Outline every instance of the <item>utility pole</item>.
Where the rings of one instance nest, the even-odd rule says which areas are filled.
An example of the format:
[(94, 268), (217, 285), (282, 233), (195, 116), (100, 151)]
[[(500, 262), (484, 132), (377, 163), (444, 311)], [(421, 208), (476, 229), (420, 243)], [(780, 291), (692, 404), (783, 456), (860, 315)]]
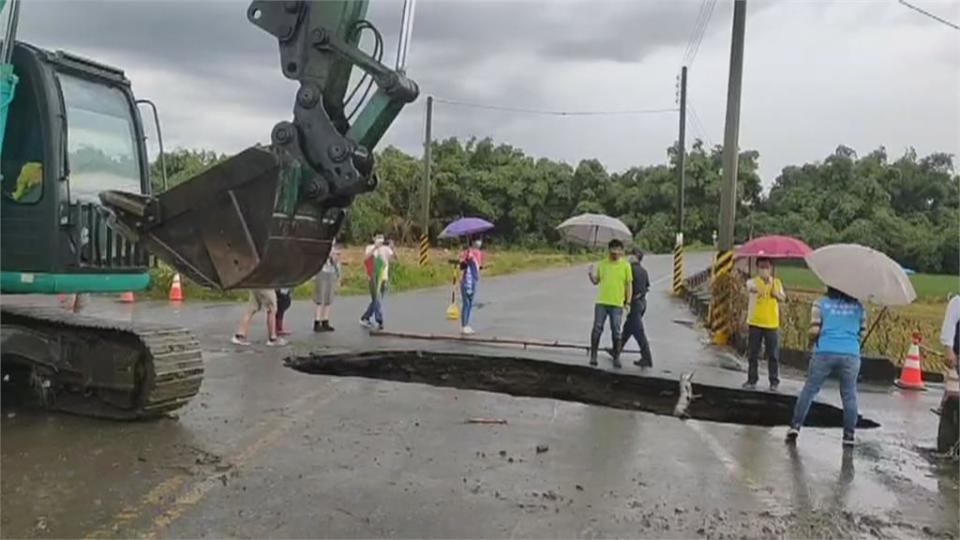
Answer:
[(719, 230), (719, 251), (723, 253), (732, 249), (734, 240), (734, 229), (737, 200), (738, 146), (741, 88), (743, 64), (746, 9), (746, 0), (735, 0), (734, 6), (732, 39), (729, 74), (723, 153), (723, 182), (722, 186)]
[(432, 143), (432, 119), (433, 97), (427, 96), (425, 128), (424, 151), (424, 177), (422, 189), (423, 200), (422, 201), (422, 215), (420, 245), (419, 262), (420, 266), (426, 265), (428, 259), (429, 247), (429, 220), (430, 214), (431, 184), (430, 173), (431, 175)]
[(686, 113), (687, 70), (686, 65), (681, 68), (680, 87), (680, 103), (679, 126), (679, 151), (678, 168), (679, 170), (678, 199), (677, 232), (682, 234), (684, 230), (685, 181), (685, 135)]

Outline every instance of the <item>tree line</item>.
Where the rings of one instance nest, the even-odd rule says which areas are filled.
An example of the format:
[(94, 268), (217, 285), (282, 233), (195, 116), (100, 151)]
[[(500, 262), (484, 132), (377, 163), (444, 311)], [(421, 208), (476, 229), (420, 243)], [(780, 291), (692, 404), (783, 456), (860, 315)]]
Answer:
[[(814, 247), (837, 242), (854, 242), (880, 249), (904, 265), (922, 272), (959, 273), (960, 260), (960, 177), (955, 172), (951, 155), (937, 152), (921, 158), (912, 149), (892, 160), (883, 147), (862, 156), (842, 145), (821, 161), (785, 167), (765, 194), (758, 173), (759, 153), (751, 149), (739, 153), (736, 240), (740, 242), (764, 234), (785, 234), (800, 237)], [(463, 141), (453, 138), (433, 142), (430, 234), (435, 236), (446, 223), (461, 216), (481, 216), (498, 226), (491, 236), (500, 244), (530, 246), (554, 244), (560, 240), (554, 227), (570, 216), (583, 212), (603, 213), (619, 218), (634, 231), (637, 244), (653, 252), (668, 252), (673, 246), (676, 224), (678, 147), (667, 148), (665, 163), (612, 172), (596, 159), (584, 159), (576, 165), (526, 155), (521, 149), (486, 138)], [(358, 198), (350, 212), (344, 234), (345, 241), (363, 242), (380, 230), (401, 242), (412, 242), (418, 234), (422, 205), (423, 160), (390, 146), (377, 153), (378, 190)], [(686, 156), (685, 233), (687, 243), (711, 244), (718, 220), (722, 172), (720, 144), (707, 149), (698, 139)], [(226, 157), (213, 152), (181, 149), (165, 155), (171, 187)], [(159, 186), (159, 174), (153, 174), (155, 187)]]

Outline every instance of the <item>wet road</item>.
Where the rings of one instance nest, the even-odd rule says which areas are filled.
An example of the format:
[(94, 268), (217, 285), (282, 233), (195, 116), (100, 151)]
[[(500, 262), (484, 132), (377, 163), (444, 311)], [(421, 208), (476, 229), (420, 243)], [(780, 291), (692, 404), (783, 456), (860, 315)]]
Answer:
[[(187, 303), (176, 309), (164, 303), (117, 304), (96, 300), (88, 311), (112, 317), (136, 317), (176, 323), (193, 329), (203, 344), (207, 374), (200, 395), (175, 419), (132, 424), (88, 420), (5, 405), (2, 420), (2, 532), (4, 537), (313, 537), (612, 537), (809, 537), (813, 536), (954, 537), (958, 535), (957, 467), (930, 465), (916, 447), (932, 447), (937, 419), (928, 411), (940, 393), (906, 394), (886, 388), (862, 388), (861, 413), (882, 423), (881, 428), (858, 433), (862, 443), (852, 452), (841, 452), (839, 429), (805, 429), (795, 451), (782, 444), (784, 429), (690, 421), (566, 402), (400, 383), (307, 375), (282, 367), (284, 356), (325, 348), (391, 347), (469, 350), (477, 346), (418, 342), (366, 336), (355, 322), (364, 299), (344, 298), (335, 305), (335, 334), (310, 333), (312, 305), (298, 301), (287, 315), (293, 345), (283, 350), (265, 348), (262, 317), (250, 336), (261, 343), (245, 349), (228, 342), (243, 305)], [(583, 267), (488, 279), (481, 283), (474, 327), (481, 334), (585, 342), (592, 313), (592, 293)], [(654, 285), (646, 318), (657, 372), (671, 377), (695, 366), (698, 381), (737, 387), (744, 377), (723, 353), (704, 345), (701, 331), (673, 321), (692, 320), (684, 305), (668, 297), (669, 257), (649, 257), (647, 263)], [(387, 324), (393, 330), (454, 332), (454, 325), (443, 318), (450, 290), (431, 290), (388, 297)], [(532, 350), (524, 354), (561, 362), (586, 362), (583, 354)], [(803, 374), (789, 373), (781, 391), (795, 394)], [(507, 425), (465, 424), (468, 417), (503, 418)], [(821, 398), (838, 405), (836, 385), (828, 385)], [(686, 267), (706, 266), (707, 255), (692, 255)]]

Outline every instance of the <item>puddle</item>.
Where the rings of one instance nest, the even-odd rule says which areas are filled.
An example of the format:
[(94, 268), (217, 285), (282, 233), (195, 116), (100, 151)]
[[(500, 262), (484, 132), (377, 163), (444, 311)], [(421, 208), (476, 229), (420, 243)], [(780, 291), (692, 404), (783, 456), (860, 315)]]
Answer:
[[(301, 372), (320, 375), (355, 377), (493, 392), (515, 396), (554, 399), (671, 416), (679, 396), (679, 381), (660, 377), (617, 373), (581, 366), (507, 356), (403, 350), (348, 353), (313, 354), (286, 358), (285, 365)], [(699, 396), (688, 408), (689, 417), (701, 420), (747, 425), (770, 426), (789, 425), (795, 400), (794, 396), (698, 384), (694, 377), (693, 392)], [(816, 401), (811, 407), (806, 426), (842, 428), (842, 409)], [(860, 416), (859, 428), (879, 427), (878, 423)]]

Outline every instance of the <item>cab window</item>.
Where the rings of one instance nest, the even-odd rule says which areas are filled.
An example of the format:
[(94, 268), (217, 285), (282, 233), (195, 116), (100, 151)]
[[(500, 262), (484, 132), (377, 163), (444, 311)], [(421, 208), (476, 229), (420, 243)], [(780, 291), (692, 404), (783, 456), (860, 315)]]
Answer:
[(67, 138), (70, 192), (73, 202), (99, 202), (98, 193), (107, 190), (118, 190), (136, 193), (141, 193), (141, 172), (135, 127), (130, 106), (125, 94), (119, 89), (102, 83), (97, 83), (65, 74), (59, 75), (67, 119)]

